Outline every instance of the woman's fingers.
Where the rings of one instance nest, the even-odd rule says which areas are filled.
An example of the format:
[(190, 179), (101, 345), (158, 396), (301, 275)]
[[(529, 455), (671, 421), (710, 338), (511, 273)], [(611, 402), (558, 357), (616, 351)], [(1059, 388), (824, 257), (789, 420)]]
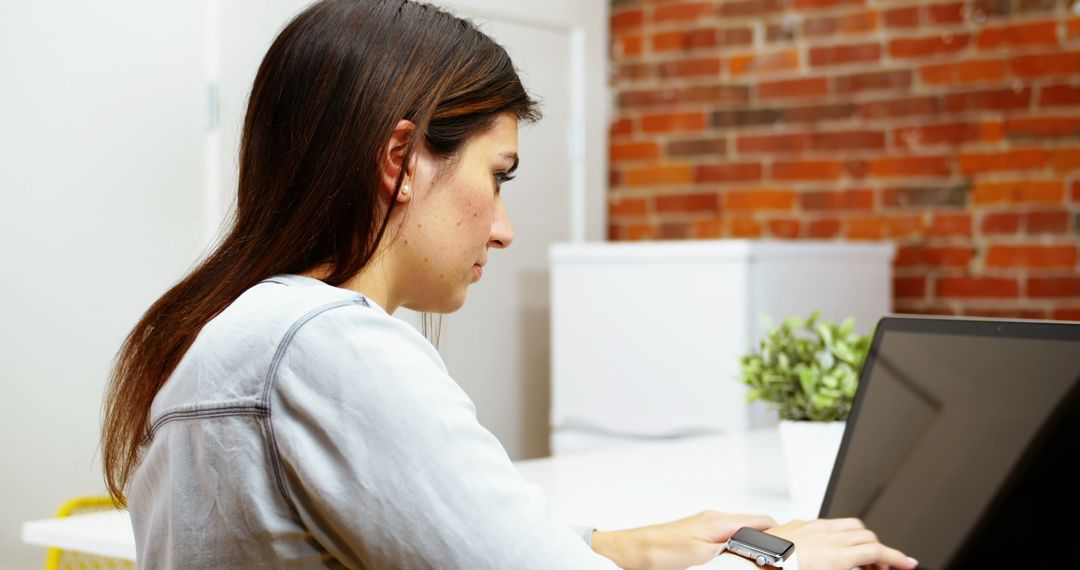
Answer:
[(826, 524), (828, 530), (836, 532), (840, 531), (859, 530), (866, 528), (862, 520), (852, 517), (851, 518), (821, 519), (821, 522)]
[(846, 568), (876, 564), (884, 564), (906, 570), (912, 570), (917, 566), (917, 562), (899, 551), (875, 542), (859, 545), (845, 549), (845, 554), (851, 557), (845, 563)]
[(874, 532), (866, 529), (842, 531), (836, 533), (836, 541), (843, 546), (853, 546), (870, 543), (874, 543), (879, 541), (877, 536)]

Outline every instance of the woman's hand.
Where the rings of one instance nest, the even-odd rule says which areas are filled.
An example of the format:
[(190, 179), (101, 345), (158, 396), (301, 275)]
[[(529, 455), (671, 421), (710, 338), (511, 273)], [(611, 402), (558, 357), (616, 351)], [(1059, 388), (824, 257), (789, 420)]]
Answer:
[(593, 532), (592, 547), (598, 553), (612, 560), (622, 568), (629, 570), (645, 569), (656, 570), (683, 570), (692, 566), (702, 564), (714, 558), (733, 533), (745, 526), (761, 530), (775, 526), (776, 522), (769, 516), (730, 514), (714, 511), (706, 511), (696, 515), (667, 523), (626, 530), (609, 532)]
[(917, 561), (896, 550), (881, 544), (873, 532), (866, 529), (861, 520), (854, 518), (822, 519), (810, 521), (795, 520), (784, 525), (768, 529), (768, 533), (784, 538), (794, 543), (800, 570), (849, 570), (855, 567), (886, 570), (890, 566), (906, 570), (917, 568)]

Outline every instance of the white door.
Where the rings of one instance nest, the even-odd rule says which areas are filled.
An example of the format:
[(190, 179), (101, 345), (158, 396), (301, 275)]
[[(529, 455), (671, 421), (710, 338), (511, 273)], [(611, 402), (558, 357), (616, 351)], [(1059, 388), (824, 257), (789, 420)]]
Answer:
[(549, 246), (556, 242), (602, 239), (605, 232), (606, 156), (607, 1), (570, 1), (443, 0), (442, 4), (472, 20), (508, 50), (530, 94), (541, 101), (542, 122), (522, 128), (518, 138), (521, 164), (517, 178), (504, 187), (503, 195), (515, 232), (515, 242), (508, 250), (492, 252), (483, 280), (471, 288), (465, 307), (444, 319), (440, 349), (454, 378), (476, 402), (480, 421), (497, 436), (515, 460), (549, 454), (550, 363)]
[[(511, 249), (494, 252), (482, 281), (471, 289), (464, 309), (444, 319), (440, 350), (453, 376), (476, 402), (480, 421), (498, 437), (514, 459), (547, 455), (549, 426), (549, 327), (548, 246), (557, 241), (603, 240), (606, 225), (607, 119), (607, 2), (563, 0), (539, 2), (496, 0), (451, 0), (439, 2), (453, 12), (476, 21), (483, 30), (508, 49), (530, 93), (542, 100), (543, 121), (520, 130), (519, 143), (521, 166), (516, 180), (505, 186), (504, 196), (517, 237)], [(307, 2), (292, 0), (239, 0), (219, 3), (220, 17), (221, 208), (228, 208), (235, 190), (238, 138), (245, 103), (258, 63), (277, 33)], [(416, 324), (418, 317), (405, 309), (395, 315)]]

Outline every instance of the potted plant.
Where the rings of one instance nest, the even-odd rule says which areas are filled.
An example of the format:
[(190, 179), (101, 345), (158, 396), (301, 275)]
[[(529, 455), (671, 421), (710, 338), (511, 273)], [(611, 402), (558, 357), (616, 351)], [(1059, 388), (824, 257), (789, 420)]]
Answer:
[(821, 320), (816, 310), (809, 318), (789, 317), (765, 335), (758, 350), (741, 357), (741, 379), (748, 387), (747, 402), (762, 400), (776, 405), (780, 420), (780, 433), (794, 515), (803, 518), (813, 518), (817, 516), (843, 434), (844, 426), (854, 398), (861, 369), (873, 337), (856, 334), (851, 317), (840, 324)]

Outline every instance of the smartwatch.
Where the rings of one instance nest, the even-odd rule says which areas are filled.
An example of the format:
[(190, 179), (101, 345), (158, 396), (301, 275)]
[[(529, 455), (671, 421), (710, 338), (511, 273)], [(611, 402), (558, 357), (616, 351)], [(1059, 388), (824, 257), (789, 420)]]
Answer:
[(725, 550), (752, 560), (759, 566), (768, 565), (779, 568), (784, 568), (784, 563), (795, 553), (794, 543), (779, 537), (748, 527), (743, 527), (733, 534), (725, 546)]

